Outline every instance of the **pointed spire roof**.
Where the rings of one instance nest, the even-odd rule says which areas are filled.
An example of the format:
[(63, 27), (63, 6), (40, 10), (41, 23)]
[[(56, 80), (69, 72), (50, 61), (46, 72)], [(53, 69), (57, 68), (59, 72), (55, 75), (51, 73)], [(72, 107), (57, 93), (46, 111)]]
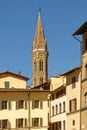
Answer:
[(45, 40), (44, 32), (41, 19), (41, 16), (40, 12), (41, 14), (41, 9), (39, 9), (38, 14), (38, 20), (36, 30), (35, 38), (34, 39), (34, 43), (35, 45), (42, 44), (46, 44), (46, 38)]

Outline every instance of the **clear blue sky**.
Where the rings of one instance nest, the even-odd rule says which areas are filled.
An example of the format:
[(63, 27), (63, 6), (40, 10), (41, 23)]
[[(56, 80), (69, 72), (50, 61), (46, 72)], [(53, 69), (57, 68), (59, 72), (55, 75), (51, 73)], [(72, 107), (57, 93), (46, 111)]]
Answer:
[(23, 73), (21, 74), (30, 78), (29, 84), (33, 83), (32, 82), (32, 59), (31, 55), (32, 49), (32, 45), (34, 38), (37, 22), (38, 10), (40, 6), (41, 9), (41, 17), (45, 34), (45, 36), (47, 40), (49, 55), (48, 66), (49, 78), (54, 75), (56, 76), (67, 71), (68, 71), (73, 68), (80, 65), (80, 43), (77, 41), (72, 37), (72, 33), (78, 29), (87, 19), (87, 0), (0, 0), (0, 72), (6, 71), (8, 70), (12, 72), (17, 73), (19, 70)]

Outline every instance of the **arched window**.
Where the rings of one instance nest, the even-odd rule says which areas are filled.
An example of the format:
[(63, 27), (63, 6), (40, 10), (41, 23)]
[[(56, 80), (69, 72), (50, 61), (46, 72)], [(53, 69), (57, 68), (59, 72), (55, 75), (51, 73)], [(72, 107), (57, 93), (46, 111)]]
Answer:
[(56, 105), (56, 114), (58, 114), (58, 105)]
[(34, 72), (38, 71), (37, 70), (37, 63), (38, 62), (34, 61)]
[(61, 102), (59, 105), (59, 113), (61, 113)]
[(54, 116), (54, 106), (52, 106), (52, 116)]
[(40, 84), (44, 83), (43, 82), (43, 77), (40, 77)]
[(43, 60), (40, 60), (39, 63), (39, 70), (42, 71), (43, 71)]

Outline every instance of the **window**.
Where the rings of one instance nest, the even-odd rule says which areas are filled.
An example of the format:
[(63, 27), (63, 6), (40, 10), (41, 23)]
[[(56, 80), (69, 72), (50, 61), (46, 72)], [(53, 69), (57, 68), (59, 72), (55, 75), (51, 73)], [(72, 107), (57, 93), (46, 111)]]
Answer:
[(7, 109), (7, 101), (2, 101), (2, 110)]
[(54, 124), (51, 125), (52, 130), (54, 130)]
[(63, 130), (65, 130), (65, 121), (63, 121)]
[(72, 89), (76, 87), (76, 77), (74, 77), (76, 76), (72, 77)]
[(56, 105), (56, 114), (58, 114), (58, 105)]
[(0, 129), (7, 129), (8, 127), (8, 120), (6, 119), (4, 120), (0, 120)]
[(58, 124), (59, 130), (61, 130), (61, 121), (59, 121)]
[(54, 116), (54, 106), (52, 106), (52, 116)]
[(85, 66), (85, 76), (87, 79), (87, 63)]
[(9, 88), (10, 86), (10, 85), (9, 81), (5, 81), (5, 88)]
[(39, 126), (43, 126), (43, 118), (32, 118), (32, 126), (35, 127)]
[(87, 108), (87, 92), (85, 95), (85, 105)]
[(35, 100), (33, 100), (32, 103), (32, 109), (38, 108), (43, 109), (43, 101)]
[(18, 100), (20, 101), (16, 101), (16, 108), (19, 109), (23, 109), (24, 107), (24, 100)]
[(23, 119), (16, 119), (16, 127), (18, 128), (22, 128), (23, 126)]
[(59, 105), (59, 113), (61, 113), (61, 102)]
[(65, 102), (63, 102), (63, 112), (65, 112)]
[(0, 104), (0, 110), (5, 110), (6, 109), (11, 110), (12, 105), (11, 107), (11, 101), (1, 101)]
[(38, 62), (34, 61), (34, 72), (38, 71), (37, 70), (37, 63)]
[(27, 100), (23, 101), (25, 100), (18, 100), (20, 101), (16, 101), (16, 109), (27, 109)]
[(52, 100), (54, 100), (54, 94), (52, 94), (51, 97)]
[(40, 84), (44, 83), (43, 82), (43, 77), (40, 77)]
[(43, 71), (43, 60), (40, 60), (39, 63), (39, 70), (42, 71)]
[(32, 121), (32, 126), (34, 127), (39, 126), (39, 118), (33, 118)]
[(69, 108), (70, 112), (72, 112), (76, 110), (77, 108), (77, 102), (76, 98), (69, 101)]
[(58, 130), (58, 122), (55, 123), (56, 126), (56, 130)]
[(72, 123), (74, 127), (75, 124), (75, 120), (74, 119)]
[(26, 119), (20, 118), (18, 119), (16, 119), (16, 128), (20, 128), (27, 127), (27, 119), (25, 118)]

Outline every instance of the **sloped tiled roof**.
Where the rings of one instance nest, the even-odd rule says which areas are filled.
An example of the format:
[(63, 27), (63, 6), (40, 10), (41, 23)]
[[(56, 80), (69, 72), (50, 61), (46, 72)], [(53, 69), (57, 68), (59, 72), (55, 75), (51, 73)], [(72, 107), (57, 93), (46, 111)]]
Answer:
[(22, 74), (17, 73), (19, 74), (12, 73), (14, 72), (7, 71), (5, 72), (1, 72), (0, 74), (0, 78), (3, 77), (12, 76), (16, 78), (22, 79), (26, 81), (30, 79), (29, 78), (21, 75)]

